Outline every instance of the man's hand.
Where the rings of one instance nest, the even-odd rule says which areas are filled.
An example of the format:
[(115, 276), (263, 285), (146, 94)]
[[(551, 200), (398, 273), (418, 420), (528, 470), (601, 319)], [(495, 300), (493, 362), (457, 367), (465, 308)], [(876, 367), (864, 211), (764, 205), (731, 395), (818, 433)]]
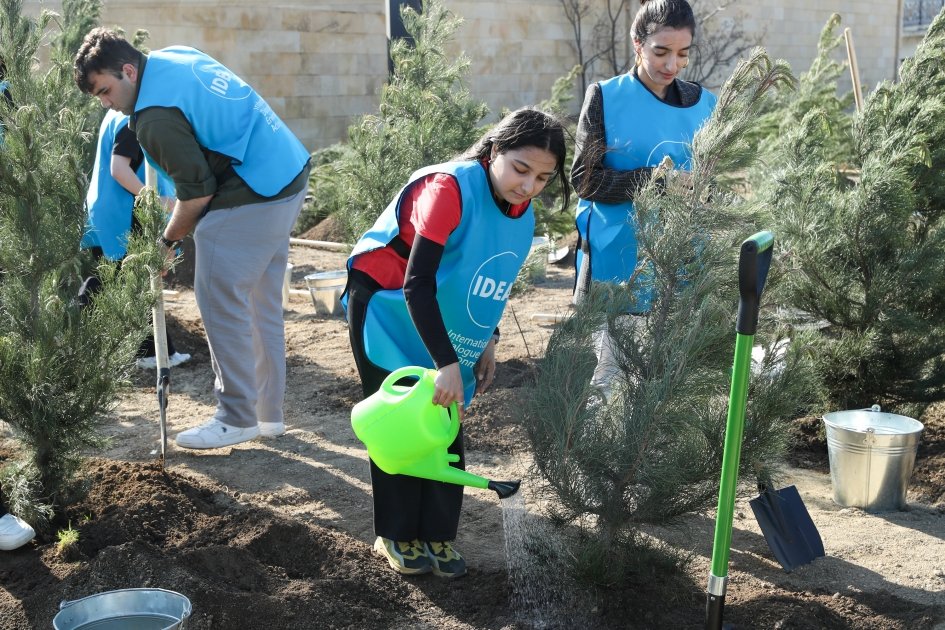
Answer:
[(213, 196), (208, 196), (185, 200), (177, 200), (174, 206), (171, 217), (164, 231), (164, 235), (167, 239), (176, 241), (185, 238), (194, 228)]
[(177, 249), (179, 242), (168, 241), (163, 235), (157, 239), (157, 245), (163, 253), (165, 257), (161, 272), (162, 277), (166, 275), (177, 255)]

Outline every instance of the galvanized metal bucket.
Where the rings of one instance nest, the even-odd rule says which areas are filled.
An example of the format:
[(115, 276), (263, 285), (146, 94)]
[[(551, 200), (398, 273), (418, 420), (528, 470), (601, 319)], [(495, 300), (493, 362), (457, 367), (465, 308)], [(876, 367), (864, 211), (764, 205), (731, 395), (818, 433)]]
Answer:
[(60, 610), (53, 619), (54, 630), (182, 630), (186, 619), (191, 615), (192, 609), (190, 600), (181, 594), (163, 589), (135, 588), (104, 592), (73, 601), (65, 601), (60, 604)]
[(342, 316), (343, 308), (340, 302), (340, 298), (344, 291), (347, 280), (347, 270), (338, 270), (308, 274), (304, 278), (311, 295), (316, 313), (331, 316)]
[(824, 417), (834, 502), (842, 506), (855, 507), (874, 512), (906, 509), (906, 488), (911, 478), (920, 436), (924, 426), (916, 420), (905, 416), (883, 412), (877, 404), (871, 409), (853, 410), (828, 413)]

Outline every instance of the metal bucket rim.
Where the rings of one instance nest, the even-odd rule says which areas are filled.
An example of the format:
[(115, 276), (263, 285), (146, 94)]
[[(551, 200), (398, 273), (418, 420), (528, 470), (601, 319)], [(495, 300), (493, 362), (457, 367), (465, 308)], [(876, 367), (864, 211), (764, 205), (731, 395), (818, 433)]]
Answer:
[[(97, 601), (106, 601), (110, 599), (115, 599), (115, 595), (137, 594), (146, 595), (161, 594), (177, 600), (177, 603), (181, 604), (181, 609), (179, 613), (175, 609), (174, 612), (162, 613), (176, 620), (176, 624), (180, 624), (192, 614), (192, 604), (188, 597), (175, 591), (159, 588), (130, 588), (126, 589), (118, 589), (89, 595), (76, 600), (65, 600), (60, 603), (60, 609), (52, 620), (55, 628), (57, 619), (61, 621), (82, 608), (84, 604), (93, 604)], [(127, 610), (122, 612), (127, 615), (139, 612), (154, 612), (148, 611)], [(91, 619), (87, 622), (98, 621), (116, 617), (112, 616), (98, 619)]]
[(841, 416), (864, 416), (868, 419), (874, 420), (888, 419), (905, 426), (901, 428), (877, 424), (877, 434), (888, 435), (909, 435), (920, 433), (924, 430), (924, 425), (916, 419), (903, 415), (885, 412), (873, 411), (869, 409), (859, 409), (857, 410), (846, 410), (826, 413), (822, 418), (825, 424), (831, 428), (861, 433), (867, 433), (864, 429), (838, 421)]
[(331, 271), (315, 272), (304, 276), (304, 280), (329, 280), (338, 279), (346, 277), (348, 273), (347, 270), (333, 270)]

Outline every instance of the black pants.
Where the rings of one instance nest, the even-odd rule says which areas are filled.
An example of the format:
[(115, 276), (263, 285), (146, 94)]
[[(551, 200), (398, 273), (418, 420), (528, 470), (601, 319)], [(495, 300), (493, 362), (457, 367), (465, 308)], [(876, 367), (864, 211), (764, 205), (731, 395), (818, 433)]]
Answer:
[[(81, 306), (84, 307), (90, 304), (94, 298), (94, 295), (101, 290), (101, 280), (94, 274), (84, 280), (78, 292), (78, 301)], [(153, 333), (149, 333), (147, 337), (143, 340), (136, 354), (136, 358), (151, 357), (156, 356)], [(168, 357), (171, 356), (177, 352), (170, 335), (166, 335)], [(97, 262), (103, 257), (103, 252), (101, 248), (96, 246), (90, 249), (94, 260)], [(151, 320), (149, 316), (149, 324)]]
[[(398, 541), (418, 540), (432, 542), (452, 541), (456, 537), (462, 505), (463, 486), (433, 481), (405, 475), (390, 475), (382, 471), (371, 460), (370, 464), (373, 498), (375, 535)], [(367, 304), (370, 298), (380, 287), (367, 275), (357, 270), (351, 270), (349, 274), (348, 293), (348, 317), (349, 335), (365, 398), (377, 391), (390, 372), (372, 363), (364, 353), (363, 332)], [(449, 453), (459, 455), (460, 459), (453, 466), (465, 470), (462, 426), (456, 438), (448, 448)]]

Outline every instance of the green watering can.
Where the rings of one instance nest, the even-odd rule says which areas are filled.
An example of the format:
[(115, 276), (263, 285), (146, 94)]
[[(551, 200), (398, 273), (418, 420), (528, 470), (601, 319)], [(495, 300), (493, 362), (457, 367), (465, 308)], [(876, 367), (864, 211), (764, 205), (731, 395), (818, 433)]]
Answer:
[[(447, 449), (457, 436), (460, 428), (459, 414), (455, 403), (448, 409), (433, 403), (436, 370), (407, 366), (394, 371), (383, 382), (379, 390), (353, 407), (351, 414), (353, 431), (366, 446), (369, 456), (382, 471), (389, 474), (402, 474), (437, 481), (494, 490), (502, 500), (511, 496), (520, 488), (520, 481), (492, 481), (449, 465), (459, 461), (459, 455), (448, 453)], [(412, 386), (394, 385), (403, 378), (416, 378), (417, 382)]]

